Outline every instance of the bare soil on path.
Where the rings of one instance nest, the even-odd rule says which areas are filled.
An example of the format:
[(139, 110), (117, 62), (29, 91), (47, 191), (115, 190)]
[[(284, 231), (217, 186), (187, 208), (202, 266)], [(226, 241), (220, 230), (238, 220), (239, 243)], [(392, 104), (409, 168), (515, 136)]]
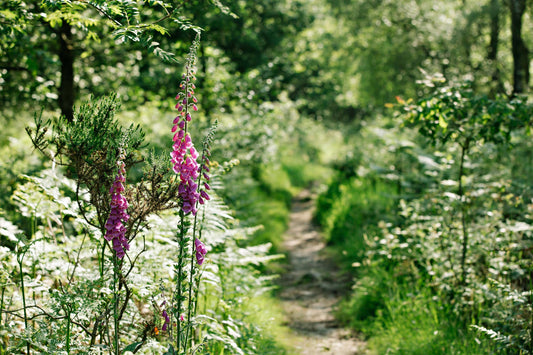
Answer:
[(325, 253), (325, 244), (317, 227), (313, 224), (312, 219), (315, 203), (309, 191), (305, 190), (294, 199), (291, 212), (289, 228), (285, 234), (283, 245), (288, 254), (288, 271), (282, 275), (279, 282), (280, 288), (279, 296), (282, 306), (287, 318), (287, 325), (292, 331), (293, 344), (297, 354), (308, 355), (331, 354), (344, 355), (364, 354), (364, 343), (356, 338), (350, 331), (339, 325), (334, 316), (334, 310), (344, 293), (349, 290), (350, 278), (340, 276), (339, 271), (334, 262)]

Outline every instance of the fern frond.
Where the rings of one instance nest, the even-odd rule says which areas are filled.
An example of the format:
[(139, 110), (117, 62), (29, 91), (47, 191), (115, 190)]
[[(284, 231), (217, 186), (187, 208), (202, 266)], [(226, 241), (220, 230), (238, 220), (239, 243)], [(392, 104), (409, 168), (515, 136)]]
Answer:
[(492, 340), (504, 345), (507, 345), (511, 343), (511, 337), (506, 335), (501, 334), (500, 332), (489, 329), (482, 326), (475, 325), (471, 325), (471, 327), (475, 329), (479, 332), (487, 336)]

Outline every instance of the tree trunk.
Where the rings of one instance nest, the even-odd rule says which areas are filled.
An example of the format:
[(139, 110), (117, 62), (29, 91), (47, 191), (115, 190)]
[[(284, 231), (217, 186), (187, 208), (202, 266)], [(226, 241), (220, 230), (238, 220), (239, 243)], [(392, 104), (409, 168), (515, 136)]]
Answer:
[(500, 8), (499, 3), (500, 0), (491, 0), (489, 9), (490, 15), (490, 43), (488, 51), (487, 59), (491, 60), (493, 61), (497, 59), (498, 48), (499, 42), (499, 12)]
[(64, 20), (58, 34), (59, 38), (59, 57), (61, 64), (61, 80), (59, 90), (59, 105), (63, 116), (70, 122), (73, 120), (74, 92), (74, 54), (72, 42), (72, 34), (71, 25)]
[(490, 20), (490, 42), (487, 55), (487, 58), (492, 68), (492, 81), (491, 96), (495, 96), (495, 94), (504, 92), (504, 87), (501, 79), (501, 75), (497, 60), (499, 42), (500, 22), (500, 12), (501, 8), (500, 3), (501, 0), (491, 0), (489, 8)]
[(509, 0), (511, 15), (512, 50), (514, 64), (513, 77), (513, 95), (527, 92), (529, 80), (529, 52), (522, 38), (521, 30), (522, 28), (522, 18), (526, 8), (526, 0)]
[(461, 279), (461, 283), (463, 286), (466, 285), (467, 279), (467, 269), (466, 260), (467, 256), (469, 235), (468, 231), (467, 220), (467, 210), (466, 201), (464, 198), (464, 193), (463, 182), (462, 178), (465, 174), (464, 169), (465, 158), (468, 152), (470, 143), (470, 138), (466, 138), (464, 144), (461, 144), (461, 154), (458, 180), (459, 184), (458, 189), (458, 194), (460, 198), (461, 208), (461, 216), (462, 232), (463, 236), (462, 243), (461, 268), (462, 275)]

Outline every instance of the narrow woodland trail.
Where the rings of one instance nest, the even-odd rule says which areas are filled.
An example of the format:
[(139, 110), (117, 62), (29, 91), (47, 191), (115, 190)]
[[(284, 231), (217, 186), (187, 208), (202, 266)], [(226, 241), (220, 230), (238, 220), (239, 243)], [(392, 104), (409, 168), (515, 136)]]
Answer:
[(334, 309), (349, 285), (349, 279), (339, 277), (339, 272), (332, 260), (324, 254), (325, 244), (322, 239), (317, 227), (313, 225), (312, 218), (314, 207), (314, 201), (309, 191), (307, 189), (294, 199), (290, 219), (289, 228), (284, 237), (284, 247), (288, 253), (289, 263), (287, 272), (281, 278), (279, 283), (281, 288), (279, 296), (287, 318), (288, 326), (293, 332), (295, 350), (301, 355), (330, 354), (345, 355), (364, 354), (364, 343), (353, 336), (348, 330), (341, 327), (335, 319), (333, 313)]

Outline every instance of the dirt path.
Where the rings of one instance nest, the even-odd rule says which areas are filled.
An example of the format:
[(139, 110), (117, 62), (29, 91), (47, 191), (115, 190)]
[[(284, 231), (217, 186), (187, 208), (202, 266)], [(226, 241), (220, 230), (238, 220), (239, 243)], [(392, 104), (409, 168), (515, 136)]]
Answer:
[(308, 191), (304, 191), (293, 202), (290, 220), (289, 228), (285, 235), (284, 245), (289, 255), (289, 263), (287, 272), (282, 276), (280, 282), (281, 290), (279, 295), (287, 318), (289, 328), (293, 330), (295, 350), (298, 354), (307, 355), (324, 354), (351, 355), (364, 353), (364, 343), (356, 338), (347, 330), (338, 325), (333, 315), (334, 309), (349, 285), (349, 279), (341, 279), (337, 269), (332, 261), (323, 253), (325, 245), (316, 226), (312, 225), (312, 217), (314, 206), (314, 201)]

